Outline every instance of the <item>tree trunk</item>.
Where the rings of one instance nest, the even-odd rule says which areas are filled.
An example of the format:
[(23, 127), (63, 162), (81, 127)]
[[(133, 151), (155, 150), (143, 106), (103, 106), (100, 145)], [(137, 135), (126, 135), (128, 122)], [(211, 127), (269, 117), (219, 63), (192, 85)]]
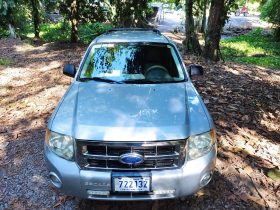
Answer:
[(40, 31), (39, 26), (40, 22), (39, 11), (39, 1), (37, 0), (31, 0), (32, 8), (32, 12), (33, 20), (34, 30), (35, 38), (39, 38), (39, 33)]
[(70, 8), (71, 12), (70, 23), (71, 21), (71, 42), (76, 43), (74, 42), (78, 42), (78, 0), (72, 0)]
[(185, 33), (186, 37), (184, 41), (185, 51), (188, 53), (201, 54), (202, 50), (201, 52), (200, 44), (199, 44), (197, 36), (195, 32), (193, 14), (193, 0), (186, 0), (186, 16), (185, 29)]
[(212, 0), (211, 4), (209, 17), (208, 20), (208, 26), (205, 41), (205, 45), (204, 52), (203, 54), (206, 59), (209, 59), (213, 61), (217, 61), (220, 60), (220, 46), (221, 32), (225, 23), (226, 15), (225, 8), (225, 4), (224, 0)]
[(203, 13), (202, 22), (200, 30), (200, 32), (204, 34), (205, 36), (206, 28), (206, 13), (208, 2), (208, 0), (205, 0), (203, 3)]

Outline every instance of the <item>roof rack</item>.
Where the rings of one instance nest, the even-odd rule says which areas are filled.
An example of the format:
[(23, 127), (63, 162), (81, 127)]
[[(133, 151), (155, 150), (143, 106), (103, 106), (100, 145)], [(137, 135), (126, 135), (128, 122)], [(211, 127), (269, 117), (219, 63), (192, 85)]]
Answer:
[(108, 29), (107, 33), (111, 32), (120, 31), (151, 31), (157, 34), (161, 35), (161, 33), (158, 29), (144, 28), (114, 28), (109, 30)]

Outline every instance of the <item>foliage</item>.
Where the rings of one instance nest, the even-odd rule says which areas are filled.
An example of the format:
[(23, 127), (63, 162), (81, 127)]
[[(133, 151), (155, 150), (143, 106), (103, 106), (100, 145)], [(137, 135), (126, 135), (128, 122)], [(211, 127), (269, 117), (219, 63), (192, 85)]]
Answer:
[[(54, 23), (45, 23), (41, 24), (40, 29), (40, 35), (41, 39), (47, 42), (63, 41), (67, 41), (70, 40), (71, 31), (71, 27), (70, 22), (66, 21), (65, 22), (61, 21), (62, 22)], [(105, 32), (113, 27), (111, 24), (97, 22), (95, 23), (83, 23), (79, 25), (78, 30), (79, 35), (81, 43), (87, 44), (91, 42), (95, 37)], [(32, 26), (30, 25), (28, 29), (25, 29), (26, 33), (24, 35), (30, 38), (34, 37)]]
[(275, 26), (275, 37), (279, 39), (277, 40), (280, 40), (280, 1), (278, 0), (267, 0), (267, 1), (263, 6), (261, 10), (261, 17), (265, 20), (271, 23)]
[(278, 0), (268, 0), (264, 5), (262, 8), (262, 10), (261, 17), (270, 22), (276, 25), (280, 26), (280, 1)]
[(44, 12), (46, 13), (50, 13), (56, 11), (58, 11), (59, 3), (59, 1), (47, 0), (43, 0), (44, 10), (45, 10)]
[(14, 61), (10, 59), (6, 58), (0, 58), (0, 65), (7, 66), (12, 65), (10, 64), (14, 64)]
[[(0, 37), (9, 35), (8, 26), (10, 24), (14, 27), (17, 35), (21, 36), (26, 33), (26, 29), (29, 29), (29, 25), (31, 24), (33, 18), (32, 17), (32, 6), (31, 1), (17, 0), (2, 1), (0, 0), (0, 26), (2, 26), (0, 30)], [(35, 0), (38, 2), (38, 9), (42, 9), (39, 5), (39, 0)], [(9, 4), (6, 2), (10, 2)], [(7, 5), (5, 6), (2, 5)]]
[(238, 8), (238, 1), (236, 0), (225, 0), (225, 21), (228, 21), (229, 20), (229, 16), (231, 12), (235, 12)]
[(2, 28), (2, 27), (6, 27), (7, 29), (7, 25), (11, 22), (11, 14), (13, 9), (16, 8), (17, 1), (15, 0), (0, 0), (0, 25), (2, 30), (1, 30), (0, 34), (4, 32)]
[(166, 3), (170, 4), (181, 3), (181, 4), (184, 3), (184, 0), (164, 0), (158, 1), (160, 0), (149, 0), (149, 2), (159, 2)]
[(221, 43), (222, 49), (222, 53), (226, 60), (236, 61), (236, 62), (252, 64), (276, 69), (280, 69), (280, 42), (275, 40), (272, 36), (263, 32), (262, 29), (258, 29), (248, 34), (223, 40)]
[(98, 22), (96, 21), (103, 22), (113, 20), (111, 19), (112, 13), (110, 5), (107, 1), (103, 0), (104, 1), (96, 1), (93, 3), (88, 3), (91, 1), (85, 0), (81, 1), (79, 1), (83, 3), (83, 8), (80, 12), (79, 14), (81, 17), (81, 21), (85, 23), (86, 22)]
[[(79, 0), (78, 3), (79, 12), (79, 16), (78, 21), (81, 22), (102, 22), (108, 20), (107, 17), (110, 17), (110, 9), (106, 0), (98, 1), (83, 0)], [(70, 0), (59, 0), (58, 3), (58, 8), (61, 13), (65, 18), (65, 19), (69, 20), (71, 16), (70, 6), (72, 1)], [(54, 6), (51, 7), (54, 8)]]
[(81, 41), (86, 44), (90, 43), (95, 37), (103, 33), (104, 33), (113, 27), (111, 24), (102, 23), (98, 22), (94, 23), (87, 23), (80, 25), (78, 31), (79, 29), (79, 36)]
[(25, 4), (21, 4), (21, 6), (14, 9), (14, 20), (16, 28), (17, 33), (20, 35), (21, 35), (27, 32), (26, 30), (28, 29), (31, 24), (32, 27), (31, 19), (32, 21), (32, 12), (29, 6), (30, 5)]
[(208, 0), (198, 0), (194, 1), (193, 9), (193, 13), (196, 18), (195, 19), (195, 26), (197, 31), (201, 33), (205, 34), (206, 28), (206, 23), (207, 19), (206, 14), (207, 8), (209, 7), (210, 1)]
[(71, 30), (70, 23), (66, 21), (67, 22), (51, 23), (47, 23), (41, 24), (41, 26), (40, 37), (44, 40), (48, 42), (57, 41), (65, 41), (70, 39), (70, 32)]
[(276, 180), (274, 181), (280, 180), (280, 170), (276, 167), (274, 168), (269, 170), (268, 173), (268, 177), (269, 177), (274, 180)]
[(148, 0), (144, 0), (140, 1), (136, 0), (125, 0), (121, 1), (117, 0), (111, 0), (111, 4), (114, 6), (115, 10), (114, 25), (118, 26), (119, 27), (145, 27), (147, 26), (146, 17), (146, 10), (148, 10)]
[(7, 28), (2, 28), (0, 24), (0, 39), (3, 37), (8, 37), (9, 36), (9, 32)]
[(205, 0), (195, 0), (193, 4), (193, 12), (194, 16), (198, 18), (202, 16), (203, 14), (203, 10), (205, 3), (206, 3), (208, 7), (209, 2)]
[(106, 21), (106, 17), (110, 17), (109, 12), (105, 5), (108, 5), (107, 0), (98, 1), (80, 0), (60, 0), (59, 3), (59, 9), (61, 13), (62, 14), (63, 14), (65, 19), (70, 21), (71, 23), (71, 42), (77, 42), (79, 38), (78, 35), (78, 25), (82, 22), (86, 23), (87, 22), (93, 22), (102, 21), (102, 22)]
[(0, 0), (0, 18), (2, 15), (2, 17), (7, 15), (8, 14), (8, 10), (14, 8), (16, 6), (17, 0)]

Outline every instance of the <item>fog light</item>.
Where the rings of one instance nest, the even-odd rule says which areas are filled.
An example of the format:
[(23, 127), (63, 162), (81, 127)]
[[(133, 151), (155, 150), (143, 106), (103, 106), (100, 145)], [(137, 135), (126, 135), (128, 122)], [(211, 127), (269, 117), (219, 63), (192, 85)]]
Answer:
[(168, 194), (172, 194), (176, 191), (174, 190), (154, 190), (153, 193), (157, 195)]
[(108, 191), (101, 191), (87, 190), (87, 193), (90, 195), (99, 195), (106, 196), (110, 194), (110, 192)]
[(202, 178), (200, 182), (201, 187), (203, 187), (207, 185), (211, 180), (212, 176), (212, 172), (207, 172)]
[(50, 172), (49, 177), (53, 185), (57, 188), (61, 188), (62, 187), (62, 183), (58, 176), (53, 172)]

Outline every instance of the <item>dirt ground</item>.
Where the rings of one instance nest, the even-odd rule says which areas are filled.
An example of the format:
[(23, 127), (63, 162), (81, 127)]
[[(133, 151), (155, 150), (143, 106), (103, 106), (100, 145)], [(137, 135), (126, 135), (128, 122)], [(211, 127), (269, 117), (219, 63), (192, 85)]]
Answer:
[(85, 46), (53, 43), (34, 45), (18, 40), (5, 39), (0, 41), (0, 58), (10, 58), (14, 63), (8, 66), (0, 66), (0, 209), (102, 209), (106, 210), (121, 209), (218, 209), (280, 209), (280, 182), (271, 178), (280, 163), (280, 71), (267, 69), (259, 67), (232, 63), (221, 63), (217, 64), (205, 63), (195, 57), (185, 57), (186, 64), (199, 63), (205, 67), (205, 75), (194, 79), (194, 83), (214, 119), (217, 128), (218, 140), (218, 157), (217, 164), (213, 179), (208, 186), (194, 195), (183, 199), (149, 202), (97, 202), (65, 196), (52, 187), (48, 179), (48, 172), (44, 161), (43, 152), (44, 134), (47, 120), (72, 80), (62, 74), (63, 64), (67, 62), (78, 64), (86, 48)]

